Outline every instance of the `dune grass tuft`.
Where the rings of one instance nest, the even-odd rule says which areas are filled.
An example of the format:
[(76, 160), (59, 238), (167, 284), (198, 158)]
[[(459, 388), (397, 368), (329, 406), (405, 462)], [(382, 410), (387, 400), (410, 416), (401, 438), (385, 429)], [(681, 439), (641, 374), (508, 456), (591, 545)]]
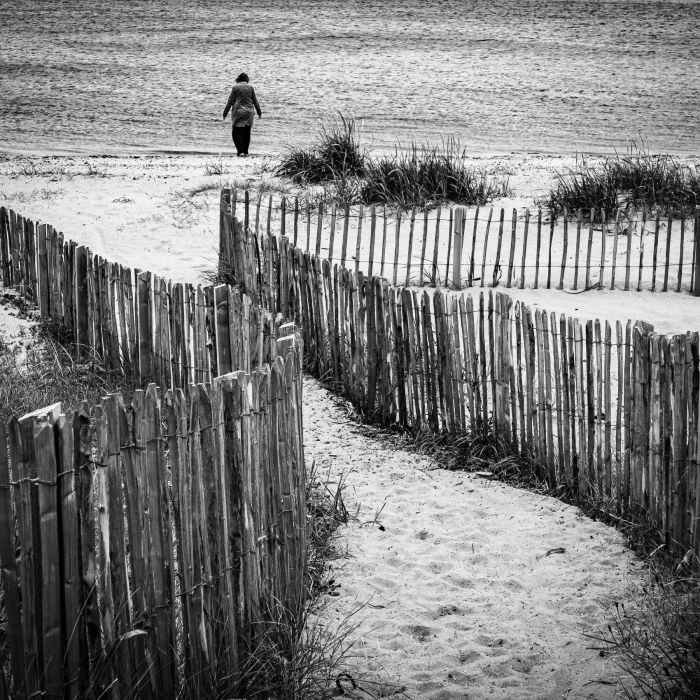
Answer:
[(455, 139), (449, 138), (440, 146), (411, 144), (407, 149), (401, 150), (397, 147), (394, 156), (369, 159), (360, 193), (361, 200), (369, 204), (390, 203), (405, 207), (416, 206), (422, 208), (429, 208), (448, 202), (470, 205), (483, 205), (497, 198), (509, 196), (510, 192), (507, 178), (490, 178), (483, 169), (469, 167), (464, 164), (467, 154)]
[(359, 126), (354, 116), (338, 113), (335, 117), (321, 121), (317, 132), (315, 145), (308, 149), (291, 146), (284, 155), (274, 171), (275, 175), (292, 180), (296, 184), (316, 184), (353, 177), (362, 177), (366, 166), (367, 154), (360, 144)]
[(554, 186), (548, 193), (536, 200), (537, 205), (551, 210), (558, 216), (565, 210), (573, 216), (579, 208), (588, 216), (593, 209), (595, 221), (600, 221), (602, 209), (608, 216), (619, 207), (633, 211), (652, 211), (658, 208), (665, 214), (692, 213), (700, 203), (700, 164), (686, 165), (673, 156), (652, 154), (642, 147), (633, 146), (624, 154), (617, 154), (605, 158), (600, 162), (589, 165), (585, 159), (571, 172), (557, 174)]
[(97, 403), (100, 398), (110, 393), (120, 391), (127, 401), (135, 389), (139, 388), (136, 380), (127, 377), (120, 371), (107, 368), (100, 358), (94, 355), (87, 358), (81, 357), (75, 344), (64, 334), (56, 323), (46, 321), (39, 324), (28, 341), (29, 347), (21, 359), (0, 342), (0, 420), (5, 424), (12, 415), (20, 415), (61, 401), (63, 412), (67, 415), (83, 401)]
[(392, 156), (374, 157), (362, 146), (358, 124), (354, 117), (338, 114), (335, 118), (322, 121), (314, 144), (310, 148), (296, 147), (289, 148), (273, 171), (276, 176), (288, 179), (300, 186), (320, 185), (322, 189), (315, 197), (327, 203), (352, 204), (390, 204), (395, 206), (429, 208), (448, 202), (469, 205), (477, 204), (482, 205), (496, 198), (510, 195), (508, 177), (491, 177), (483, 170), (465, 164), (467, 153), (454, 138), (449, 138), (440, 146), (411, 144), (405, 150), (399, 147)]

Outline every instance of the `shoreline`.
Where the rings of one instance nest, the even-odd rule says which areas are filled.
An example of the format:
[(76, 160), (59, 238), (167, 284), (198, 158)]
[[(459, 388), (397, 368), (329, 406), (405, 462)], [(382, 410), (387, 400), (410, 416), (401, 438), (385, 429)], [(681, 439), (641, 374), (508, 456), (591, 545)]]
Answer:
[[(0, 159), (29, 157), (34, 158), (76, 158), (85, 157), (109, 159), (114, 158), (167, 157), (187, 157), (236, 156), (235, 148), (228, 144), (226, 148), (184, 148), (168, 147), (158, 148), (134, 147), (130, 149), (116, 147), (95, 149), (89, 148), (57, 147), (49, 149), (12, 148), (0, 147)], [(592, 158), (605, 158), (625, 151), (626, 147), (617, 149), (587, 150), (574, 149), (565, 151), (542, 150), (474, 149), (465, 149), (470, 153), (468, 160), (483, 160), (506, 157), (525, 158), (575, 158), (579, 157)], [(675, 157), (683, 161), (700, 161), (700, 152), (672, 152), (649, 149), (650, 155)], [(411, 149), (397, 142), (394, 147), (367, 147), (370, 155), (379, 156), (393, 155), (396, 151), (406, 152)], [(262, 149), (250, 156), (278, 158), (284, 153), (284, 149), (278, 150)], [(427, 141), (426, 146), (438, 145)], [(420, 146), (422, 142), (415, 142)]]

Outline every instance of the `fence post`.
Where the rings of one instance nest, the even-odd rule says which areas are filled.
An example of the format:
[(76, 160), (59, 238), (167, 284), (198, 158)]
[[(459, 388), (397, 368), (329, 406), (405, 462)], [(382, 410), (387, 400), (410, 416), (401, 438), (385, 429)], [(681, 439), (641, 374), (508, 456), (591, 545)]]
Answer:
[(139, 335), (139, 375), (142, 382), (151, 380), (153, 375), (153, 355), (151, 309), (150, 292), (150, 272), (139, 273), (137, 279), (137, 312)]
[(454, 246), (452, 284), (455, 289), (461, 289), (461, 277), (462, 251), (464, 222), (466, 218), (466, 209), (462, 207), (455, 208), (454, 233)]
[(45, 317), (49, 316), (49, 291), (48, 270), (47, 247), (47, 226), (43, 224), (37, 227), (38, 259), (39, 304), (41, 317)]
[(693, 283), (692, 292), (694, 296), (700, 296), (700, 207), (696, 207), (694, 219), (694, 243), (693, 266)]

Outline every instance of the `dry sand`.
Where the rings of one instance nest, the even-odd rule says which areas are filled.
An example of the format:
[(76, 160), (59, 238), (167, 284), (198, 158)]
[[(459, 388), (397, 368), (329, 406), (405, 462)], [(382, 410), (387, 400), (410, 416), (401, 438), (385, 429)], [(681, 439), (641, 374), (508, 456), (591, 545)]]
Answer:
[[(263, 187), (265, 201), (273, 191), (275, 207), (279, 207), (281, 193), (294, 196), (294, 188), (273, 178), (264, 168), (269, 159), (259, 156), (247, 158), (190, 156), (93, 157), (0, 157), (0, 202), (27, 216), (49, 223), (69, 237), (91, 247), (94, 252), (116, 262), (154, 272), (177, 281), (200, 282), (215, 265), (218, 243), (218, 193), (221, 185)], [(651, 270), (645, 267), (642, 292), (603, 289), (571, 294), (575, 232), (572, 225), (567, 258), (567, 290), (532, 289), (534, 256), (531, 226), (525, 290), (509, 289), (511, 297), (553, 311), (586, 319), (616, 320), (641, 319), (653, 323), (659, 333), (679, 333), (698, 329), (698, 301), (687, 293), (649, 292)], [(576, 166), (576, 158), (564, 156), (516, 155), (477, 158), (472, 162), (493, 175), (508, 175), (514, 196), (493, 203), (507, 211), (503, 250), (508, 250), (509, 232), (508, 214), (514, 207), (520, 211), (519, 233), (522, 229), (522, 209), (532, 206), (533, 198), (545, 192), (557, 173)], [(497, 238), (497, 222), (492, 223), (489, 240), (486, 274), (492, 276)], [(637, 285), (640, 226), (633, 240), (631, 285)], [(412, 277), (418, 273), (422, 224), (418, 221), (412, 259)], [(361, 240), (360, 267), (367, 271), (369, 232), (366, 218)], [(393, 261), (394, 225), (388, 226), (386, 274), (391, 276), (389, 266)], [(559, 235), (552, 252), (556, 268), (552, 285), (557, 284), (562, 255)], [(692, 249), (686, 232), (684, 285), (689, 283)], [(357, 219), (351, 218), (348, 259), (355, 255)], [(440, 260), (447, 260), (447, 231), (442, 225), (439, 250)], [(654, 237), (647, 224), (644, 259), (648, 265)], [(599, 255), (597, 244), (592, 253), (593, 281), (597, 280)], [(673, 235), (671, 257), (677, 260), (679, 240), (677, 223)], [(606, 253), (607, 260), (606, 281), (610, 280), (609, 263), (613, 245), (609, 237)], [(618, 260), (624, 262), (627, 241), (620, 237)], [(586, 257), (587, 231), (582, 232), (581, 265)], [(321, 249), (326, 255), (330, 231), (325, 227)], [(675, 289), (678, 269), (670, 269), (669, 287)], [(336, 235), (334, 257), (340, 257), (340, 223)], [(484, 253), (479, 242), (476, 258), (479, 275)], [(381, 247), (377, 233), (375, 273), (378, 269)], [(306, 228), (302, 221), (299, 243), (306, 245)], [(434, 233), (431, 225), (427, 248), (430, 256)], [(618, 267), (617, 284), (624, 283), (624, 270)], [(519, 265), (522, 249), (516, 247), (515, 261)], [(660, 231), (662, 254), (666, 228)], [(405, 265), (399, 269), (399, 279), (405, 278)], [(266, 224), (264, 211), (259, 219), (262, 228)], [(408, 229), (404, 221), (402, 239)], [(280, 218), (276, 208), (272, 219)], [(431, 224), (437, 213), (431, 212)]]
[[(626, 576), (637, 578), (639, 566), (616, 531), (583, 517), (578, 510), (556, 501), (465, 474), (438, 470), (431, 461), (368, 436), (314, 380), (305, 384), (305, 443), (308, 457), (329, 468), (332, 475), (348, 474), (348, 505), (359, 505), (359, 519), (344, 531), (350, 556), (334, 563), (343, 594), (333, 600), (327, 614), (340, 619), (360, 603), (356, 649), (363, 674), (383, 681), (385, 695), (403, 686), (411, 698), (612, 698), (621, 687), (596, 682), (616, 683), (616, 670), (607, 658), (596, 655), (584, 634), (605, 623), (606, 605), (626, 598)], [(0, 162), (0, 202), (27, 216), (45, 221), (107, 258), (182, 281), (200, 281), (215, 263), (218, 234), (218, 188), (224, 182), (276, 185), (261, 170), (262, 158), (222, 160), (223, 175), (206, 175), (207, 168), (219, 168), (219, 159), (193, 156), (128, 158), (7, 158)], [(613, 320), (641, 317), (654, 323), (661, 332), (682, 332), (697, 328), (697, 301), (687, 295), (592, 291), (581, 295), (529, 289), (512, 291), (513, 296), (554, 311)], [(503, 205), (521, 207), (546, 188), (556, 170), (574, 165), (574, 159), (515, 156), (482, 160), (492, 171), (507, 170), (518, 196)], [(381, 508), (379, 524), (370, 522)], [(546, 555), (557, 547), (566, 551)]]
[(354, 618), (362, 622), (354, 638), (359, 674), (379, 683), (385, 695), (397, 694), (403, 686), (408, 697), (437, 700), (614, 698), (620, 690), (615, 665), (589, 648), (595, 644), (584, 635), (605, 624), (607, 608), (615, 601), (627, 602), (627, 577), (638, 578), (640, 565), (616, 530), (587, 519), (576, 507), (469, 474), (438, 469), (431, 460), (392, 446), (390, 442), (366, 437), (366, 429), (349, 419), (347, 410), (313, 379), (304, 382), (304, 430), (307, 461), (316, 460), (318, 469), (337, 481), (343, 472), (347, 478), (346, 505), (359, 515), (346, 534), (349, 556), (332, 563), (341, 593), (325, 612), (336, 623), (363, 605)]

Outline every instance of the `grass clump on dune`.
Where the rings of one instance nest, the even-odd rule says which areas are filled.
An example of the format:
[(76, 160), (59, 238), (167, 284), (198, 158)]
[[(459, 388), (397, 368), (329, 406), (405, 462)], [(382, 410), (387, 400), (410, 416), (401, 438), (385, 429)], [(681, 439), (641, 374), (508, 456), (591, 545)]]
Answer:
[(625, 155), (617, 154), (604, 158), (601, 162), (590, 165), (584, 159), (576, 169), (568, 173), (558, 173), (553, 187), (548, 193), (535, 201), (537, 205), (551, 210), (558, 216), (566, 209), (572, 216), (579, 208), (588, 216), (593, 209), (595, 219), (599, 221), (601, 209), (608, 215), (620, 207), (633, 211), (651, 211), (658, 208), (665, 214), (692, 213), (700, 202), (700, 164), (686, 165), (673, 156), (650, 154), (646, 149), (633, 146)]
[(406, 151), (397, 149), (392, 157), (382, 157), (369, 161), (361, 191), (361, 199), (369, 204), (382, 203), (395, 203), (406, 207), (414, 205), (423, 208), (446, 202), (471, 205), (483, 205), (496, 198), (508, 196), (510, 192), (507, 179), (492, 179), (481, 169), (464, 165), (467, 153), (454, 138), (448, 138), (442, 147), (412, 144)]
[(413, 143), (406, 149), (397, 148), (393, 156), (374, 157), (361, 145), (359, 129), (355, 118), (340, 114), (334, 119), (328, 120), (320, 126), (315, 145), (309, 148), (292, 147), (286, 152), (273, 172), (276, 176), (289, 179), (296, 184), (306, 186), (321, 185), (323, 190), (320, 195), (324, 202), (335, 202), (343, 204), (389, 204), (398, 206), (428, 208), (447, 202), (468, 205), (482, 205), (498, 197), (508, 196), (510, 192), (507, 178), (491, 178), (481, 169), (466, 165), (467, 153), (454, 138), (447, 139), (441, 147)]
[(290, 147), (274, 171), (277, 176), (290, 179), (296, 184), (318, 184), (353, 177), (361, 177), (364, 173), (368, 156), (360, 144), (359, 125), (354, 117), (338, 113), (337, 117), (320, 122), (315, 145), (309, 149)]

